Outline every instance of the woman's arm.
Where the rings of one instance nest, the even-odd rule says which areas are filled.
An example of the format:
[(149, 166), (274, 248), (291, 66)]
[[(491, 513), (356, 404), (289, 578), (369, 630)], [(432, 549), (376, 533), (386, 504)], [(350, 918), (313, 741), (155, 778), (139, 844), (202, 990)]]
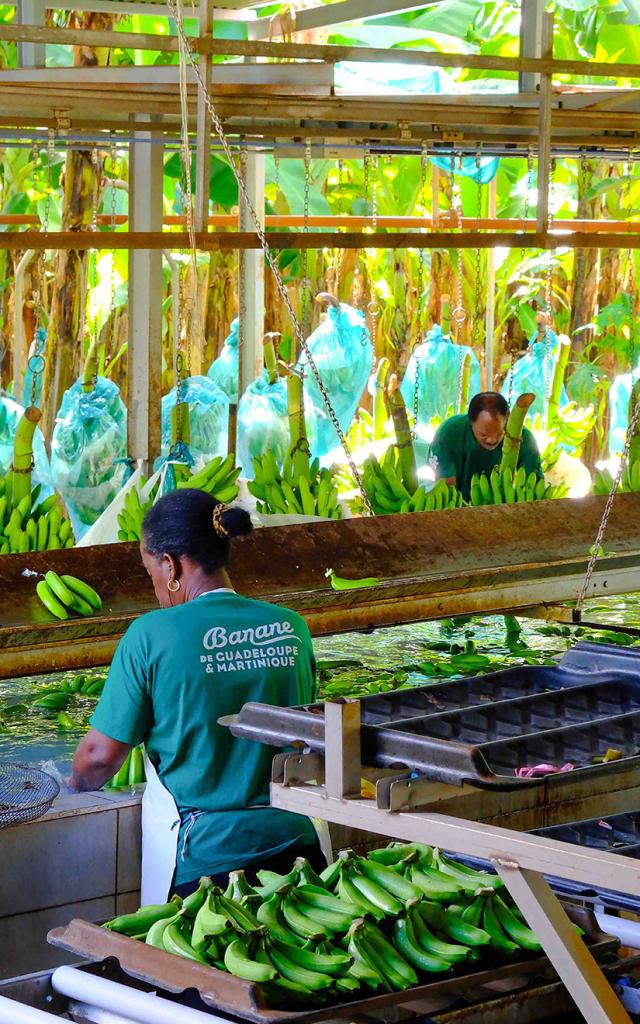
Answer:
[(114, 740), (91, 727), (77, 747), (72, 766), (72, 773), (68, 783), (70, 789), (75, 792), (98, 790), (115, 774), (122, 765), (128, 753), (131, 749), (131, 745)]

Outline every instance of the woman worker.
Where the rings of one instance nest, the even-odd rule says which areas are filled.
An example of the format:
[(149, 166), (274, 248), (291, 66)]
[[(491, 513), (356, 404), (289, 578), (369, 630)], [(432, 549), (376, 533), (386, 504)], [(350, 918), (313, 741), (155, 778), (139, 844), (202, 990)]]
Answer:
[(171, 890), (184, 896), (197, 887), (199, 876), (210, 875), (223, 886), (230, 870), (252, 866), (286, 872), (295, 856), (305, 856), (318, 864), (319, 846), (309, 818), (269, 807), (269, 787), (273, 749), (258, 743), (233, 737), (228, 729), (217, 724), (219, 717), (237, 713), (246, 701), (255, 701), (285, 706), (309, 703), (316, 699), (315, 663), (309, 630), (299, 615), (285, 608), (242, 597), (234, 592), (227, 571), (231, 537), (251, 532), (250, 516), (242, 509), (226, 507), (201, 490), (183, 489), (166, 494), (148, 513), (142, 526), (141, 556), (162, 609), (148, 613), (134, 621), (119, 644), (88, 733), (78, 744), (69, 785), (75, 792), (100, 788), (120, 767), (132, 746), (145, 743), (148, 782), (143, 800), (142, 904), (165, 902)]

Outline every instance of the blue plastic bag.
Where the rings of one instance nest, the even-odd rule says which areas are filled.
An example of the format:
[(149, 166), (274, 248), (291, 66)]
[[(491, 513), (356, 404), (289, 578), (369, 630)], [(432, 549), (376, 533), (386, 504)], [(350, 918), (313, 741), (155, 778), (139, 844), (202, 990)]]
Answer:
[(80, 539), (111, 502), (124, 482), (127, 470), (125, 461), (127, 444), (127, 413), (117, 385), (107, 378), (98, 377), (95, 386), (89, 391), (84, 391), (81, 380), (77, 380), (65, 393), (55, 423), (51, 445), (51, 470), (55, 486), (62, 496), (67, 507), (76, 539)]
[[(558, 345), (557, 335), (550, 330), (548, 339), (537, 340), (537, 332), (530, 338), (528, 347), (524, 355), (517, 360), (506, 376), (501, 391), (502, 395), (512, 404), (522, 393), (535, 393), (535, 399), (527, 413), (527, 422), (531, 422), (538, 414), (544, 421), (547, 407), (547, 396), (553, 377), (555, 357)], [(563, 384), (559, 404), (561, 409), (570, 401)]]
[(633, 385), (640, 377), (640, 359), (636, 368), (631, 372), (616, 377), (609, 392), (610, 425), (609, 430), (609, 456), (620, 455), (624, 449), (625, 442), (629, 419), (629, 402)]
[(214, 361), (207, 372), (207, 376), (227, 395), (230, 403), (237, 404), (238, 400), (238, 355), (239, 321), (236, 317), (231, 324), (230, 332), (218, 356)]
[[(227, 396), (208, 376), (194, 376), (185, 379), (182, 383), (182, 401), (189, 406), (189, 432), (188, 447), (195, 472), (217, 455), (226, 455), (228, 448), (229, 400)], [(161, 426), (162, 456), (166, 458), (169, 453), (172, 441), (172, 414), (176, 404), (176, 387), (162, 398), (161, 417)]]
[[(11, 467), (13, 460), (13, 444), (17, 425), (24, 411), (23, 407), (11, 397), (3, 394), (0, 398), (0, 474), (5, 475)], [(36, 428), (33, 444), (34, 464), (32, 475), (32, 485), (41, 484), (41, 498), (46, 497), (53, 492), (51, 470), (41, 430)]]
[[(343, 432), (348, 430), (367, 384), (372, 367), (373, 349), (363, 313), (342, 302), (339, 308), (330, 305), (325, 318), (307, 341), (312, 356)], [(304, 375), (305, 404), (310, 418), (315, 420), (315, 439), (308, 437), (313, 456), (323, 457), (338, 446), (339, 441), (326, 409), (319, 387), (307, 363), (306, 355), (302, 353), (296, 366)]]
[(477, 393), (481, 386), (480, 362), (471, 347), (455, 344), (449, 336), (443, 334), (440, 325), (434, 325), (427, 335), (425, 341), (415, 347), (409, 360), (401, 386), (401, 392), (408, 410), (412, 414), (416, 408), (415, 399), (417, 389), (417, 427), (426, 427), (432, 417), (437, 415), (444, 417), (451, 405), (457, 413), (460, 377), (465, 356), (469, 353), (471, 357), (470, 397)]
[[(454, 176), (459, 175), (470, 178), (477, 183), (486, 184), (492, 181), (496, 174), (499, 166), (499, 157), (482, 157), (477, 162), (475, 157), (463, 157), (459, 166), (456, 160)], [(430, 162), (451, 176), (451, 159), (446, 157), (430, 157)]]
[[(242, 470), (242, 476), (247, 479), (254, 479), (253, 459), (269, 449), (273, 451), (277, 462), (282, 463), (291, 445), (287, 403), (287, 388), (285, 379), (279, 378), (273, 383), (269, 383), (266, 369), (260, 378), (252, 382), (241, 397), (238, 407), (238, 463)], [(309, 412), (307, 400), (305, 415), (307, 435), (312, 453), (315, 449), (315, 417), (313, 411)]]

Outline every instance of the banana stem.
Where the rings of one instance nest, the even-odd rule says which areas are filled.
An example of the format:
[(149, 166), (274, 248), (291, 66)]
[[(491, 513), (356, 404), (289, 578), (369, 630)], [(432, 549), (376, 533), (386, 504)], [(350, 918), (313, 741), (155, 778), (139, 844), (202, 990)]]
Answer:
[(558, 339), (558, 348), (555, 362), (550, 395), (548, 396), (547, 417), (546, 427), (548, 431), (555, 423), (559, 417), (559, 409), (561, 394), (571, 349), (571, 340), (565, 335), (560, 335)]
[(97, 375), (98, 365), (98, 349), (97, 340), (95, 337), (91, 342), (88, 349), (82, 377), (82, 390), (86, 393), (91, 392), (94, 388)]
[(464, 357), (461, 373), (460, 400), (458, 412), (461, 413), (466, 412), (469, 401), (469, 397), (471, 374), (471, 353), (467, 352)]
[(441, 295), (441, 312), (440, 316), (441, 322), (441, 328), (444, 336), (450, 336), (451, 326), (451, 303), (449, 295)]
[(398, 462), (404, 486), (412, 495), (416, 490), (418, 485), (417, 480), (417, 468), (412, 436), (405, 403), (400, 390), (397, 375), (391, 374), (387, 390), (387, 398), (396, 436), (396, 445), (398, 453)]
[(375, 390), (373, 408), (373, 441), (382, 439), (384, 426), (388, 418), (387, 408), (385, 402), (385, 389), (389, 372), (390, 364), (389, 360), (383, 357), (379, 361), (375, 377)]
[(24, 412), (18, 423), (14, 439), (13, 451), (12, 480), (12, 502), (14, 509), (24, 497), (31, 494), (31, 471), (33, 459), (33, 439), (36, 426), (41, 418), (41, 410), (34, 406), (29, 406)]
[[(628, 464), (631, 466), (635, 462), (640, 461), (640, 419), (631, 438), (629, 447)], [(640, 400), (640, 380), (637, 380), (632, 389), (629, 402), (628, 413), (628, 423), (632, 422), (633, 416), (636, 408)]]
[(278, 379), (278, 366), (274, 342), (274, 338), (280, 336), (273, 332), (265, 335), (263, 342), (264, 361), (268, 376), (269, 383), (274, 384)]
[(290, 372), (287, 377), (287, 402), (291, 448), (295, 448), (301, 440), (307, 440), (306, 426), (304, 412), (303, 378), (298, 373)]
[(518, 397), (509, 415), (507, 423), (500, 466), (501, 471), (508, 468), (514, 473), (517, 469), (525, 419), (529, 408), (535, 400), (535, 395), (531, 393), (525, 393)]

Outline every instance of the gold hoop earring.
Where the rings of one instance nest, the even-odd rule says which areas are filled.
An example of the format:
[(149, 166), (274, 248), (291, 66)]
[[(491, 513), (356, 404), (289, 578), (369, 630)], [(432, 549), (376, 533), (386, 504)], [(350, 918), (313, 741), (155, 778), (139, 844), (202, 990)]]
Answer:
[(172, 579), (167, 582), (167, 588), (171, 593), (175, 593), (179, 591), (181, 587), (181, 583), (180, 580)]

